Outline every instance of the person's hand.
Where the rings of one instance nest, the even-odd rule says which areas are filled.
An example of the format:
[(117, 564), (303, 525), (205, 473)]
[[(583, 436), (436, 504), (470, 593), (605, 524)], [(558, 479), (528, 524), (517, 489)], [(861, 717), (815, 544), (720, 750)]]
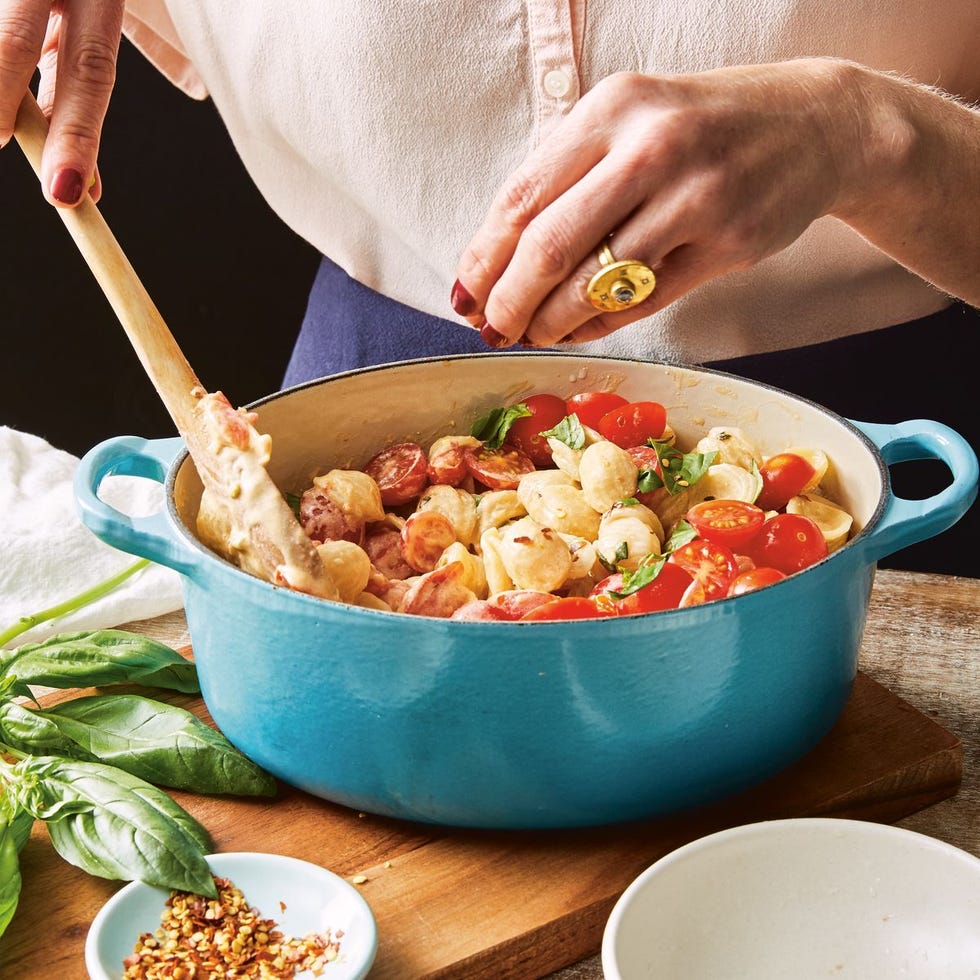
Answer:
[(55, 205), (75, 206), (87, 192), (97, 201), (101, 191), (96, 166), (101, 130), (115, 78), (116, 59), (120, 41), (124, 0), (4, 0), (0, 18), (0, 147), (7, 143), (13, 135), (18, 108), (37, 68), (41, 69), (37, 100), (51, 122), (42, 165), (42, 185), (46, 198)]
[[(677, 76), (612, 75), (597, 85), (523, 162), (498, 193), (484, 221), (460, 260), (452, 300), (457, 313), (467, 317), (493, 347), (519, 342), (535, 346), (594, 340), (660, 309), (709, 278), (750, 266), (794, 241), (814, 219), (835, 209), (847, 182), (848, 154), (860, 154), (859, 119), (853, 101), (835, 79), (834, 63), (814, 59)], [(607, 240), (617, 262), (633, 258), (655, 270), (657, 287), (647, 300), (622, 311), (598, 312), (587, 299), (587, 285), (601, 266), (596, 253)]]

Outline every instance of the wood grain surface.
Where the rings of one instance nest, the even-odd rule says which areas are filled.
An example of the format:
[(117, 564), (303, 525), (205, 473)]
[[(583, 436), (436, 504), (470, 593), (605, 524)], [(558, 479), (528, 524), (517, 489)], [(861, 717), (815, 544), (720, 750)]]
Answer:
[[(879, 572), (854, 695), (837, 727), (807, 758), (766, 784), (717, 804), (655, 821), (589, 830), (528, 833), (456, 831), (362, 815), (286, 788), (275, 801), (218, 799), (175, 793), (175, 797), (210, 829), (217, 850), (270, 850), (312, 860), (346, 877), (366, 876), (360, 887), (379, 921), (379, 954), (371, 977), (416, 980), (429, 977), (559, 978), (563, 980), (597, 980), (603, 975), (596, 954), (609, 910), (628, 883), (654, 860), (685, 842), (727, 826), (763, 819), (809, 814), (844, 816), (892, 822), (937, 836), (980, 855), (980, 674), (977, 613), (980, 608), (980, 581), (898, 572)], [(120, 884), (91, 878), (59, 859), (39, 824), (21, 857), (25, 884), (18, 915), (0, 942), (0, 977), (84, 979), (82, 952), (90, 919)], [(135, 627), (179, 646), (186, 638), (179, 614)]]

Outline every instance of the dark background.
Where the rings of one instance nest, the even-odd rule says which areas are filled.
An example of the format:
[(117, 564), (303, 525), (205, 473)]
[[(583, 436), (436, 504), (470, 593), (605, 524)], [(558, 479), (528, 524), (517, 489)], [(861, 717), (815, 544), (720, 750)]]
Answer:
[[(193, 101), (174, 88), (125, 41), (121, 46), (117, 87), (106, 122), (99, 167), (104, 187), (100, 208), (205, 387), (223, 390), (233, 404), (245, 404), (279, 388), (320, 256), (281, 223), (253, 187), (211, 103)], [(0, 332), (3, 370), (0, 374), (0, 423), (38, 435), (79, 456), (104, 438), (128, 433), (153, 438), (173, 435), (175, 430), (113, 314), (56, 213), (45, 204), (31, 167), (13, 142), (0, 155)], [(858, 338), (845, 349), (833, 348), (795, 358), (777, 353), (735, 372), (783, 387), (825, 405), (846, 417), (884, 423), (913, 418), (935, 418), (962, 432), (976, 448), (980, 444), (977, 369), (980, 316), (966, 310), (942, 336), (927, 329), (905, 330), (888, 346), (875, 334)], [(980, 576), (980, 508), (975, 506), (965, 519), (946, 533), (883, 560), (881, 566)], [(936, 493), (949, 479), (939, 463), (905, 463), (890, 470), (898, 493), (913, 498)]]
[[(222, 389), (233, 404), (243, 404), (278, 390), (320, 256), (277, 218), (252, 185), (210, 101), (196, 102), (169, 84), (124, 40), (120, 51), (119, 78), (106, 121), (99, 164), (103, 187), (100, 209), (206, 389)], [(132, 434), (151, 437), (174, 435), (174, 426), (138, 362), (123, 331), (56, 212), (46, 204), (30, 165), (13, 140), (0, 154), (0, 328), (3, 368), (0, 389), (0, 423), (41, 436), (78, 456), (109, 435)]]

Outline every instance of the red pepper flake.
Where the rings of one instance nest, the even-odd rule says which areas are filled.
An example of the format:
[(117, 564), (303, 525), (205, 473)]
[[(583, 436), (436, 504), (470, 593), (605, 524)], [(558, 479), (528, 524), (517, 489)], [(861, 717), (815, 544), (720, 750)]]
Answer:
[[(241, 891), (229, 879), (213, 876), (220, 896), (216, 900), (185, 892), (173, 891), (165, 904), (160, 927), (153, 933), (145, 933), (140, 936), (131, 955), (124, 960), (124, 980), (213, 980), (226, 977), (251, 978), (258, 980), (287, 980), (302, 971), (309, 971), (316, 977), (321, 976), (328, 965), (339, 957), (343, 931), (312, 933), (302, 938), (286, 937), (273, 919), (262, 918), (258, 910), (249, 905)], [(280, 910), (285, 911), (286, 905), (280, 901)]]

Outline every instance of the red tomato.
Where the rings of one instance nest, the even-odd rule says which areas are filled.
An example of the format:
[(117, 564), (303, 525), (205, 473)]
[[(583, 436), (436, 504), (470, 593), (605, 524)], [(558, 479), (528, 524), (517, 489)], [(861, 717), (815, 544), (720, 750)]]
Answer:
[(767, 459), (759, 469), (763, 485), (756, 504), (764, 510), (781, 510), (791, 498), (799, 494), (815, 474), (814, 468), (808, 460), (794, 453), (779, 453)]
[(638, 470), (654, 470), (658, 475), (662, 476), (662, 468), (659, 456), (655, 449), (648, 445), (640, 445), (638, 446), (627, 447), (626, 452), (633, 459), (637, 466)]
[(734, 551), (738, 551), (751, 540), (760, 530), (765, 520), (765, 513), (760, 507), (742, 501), (721, 499), (702, 501), (688, 510), (686, 518), (698, 533), (700, 537), (724, 546)]
[(740, 572), (732, 582), (729, 588), (728, 595), (733, 596), (741, 595), (769, 585), (786, 577), (783, 572), (771, 567), (760, 567)]
[(401, 443), (389, 447), (381, 451), (371, 458), (365, 466), (363, 471), (372, 477), (378, 485), (383, 503), (389, 506), (396, 506), (407, 502), (418, 496), (427, 484), (428, 461), (425, 453), (420, 446), (414, 443)]
[(464, 457), (467, 469), (474, 478), (486, 486), (494, 490), (516, 489), (521, 476), (535, 470), (534, 462), (524, 453), (506, 443), (498, 449), (494, 450), (483, 448), (476, 449), (470, 448), (464, 450)]
[(757, 567), (771, 567), (788, 575), (801, 570), (826, 557), (828, 553), (826, 542), (818, 526), (810, 519), (802, 515), (788, 514), (779, 514), (764, 523), (760, 532), (746, 548), (746, 553), (755, 563)]
[[(625, 450), (633, 459), (637, 466), (638, 472), (652, 469), (662, 480), (662, 468), (658, 454), (653, 447), (646, 445), (629, 447)], [(655, 510), (664, 497), (668, 495), (662, 485), (653, 491), (636, 491), (635, 496), (642, 504)]]
[(433, 510), (415, 511), (409, 516), (401, 530), (402, 552), (406, 563), (417, 572), (430, 572), (434, 570), (445, 549), (456, 540), (455, 528), (443, 514)]
[(706, 602), (726, 596), (731, 582), (738, 573), (738, 562), (731, 550), (722, 544), (714, 543), (706, 539), (696, 538), (676, 550), (668, 560), (668, 564), (674, 563), (689, 572), (704, 588)]
[(544, 603), (533, 608), (521, 617), (521, 621), (540, 621), (573, 620), (597, 618), (615, 614), (601, 604), (593, 597), (576, 596), (559, 598)]
[(605, 438), (624, 448), (634, 447), (646, 443), (648, 439), (659, 439), (663, 434), (666, 424), (666, 410), (662, 404), (647, 401), (629, 403), (604, 414), (595, 428)]
[(501, 611), (504, 618), (511, 620), (517, 620), (538, 606), (553, 601), (555, 597), (551, 594), (532, 590), (522, 590), (514, 589), (493, 594), (488, 601), (488, 604)]
[[(661, 611), (678, 607), (686, 592), (694, 580), (690, 573), (678, 565), (671, 565), (669, 561), (662, 566), (656, 578), (647, 585), (615, 602), (617, 613), (623, 615)], [(596, 585), (592, 593), (594, 597), (623, 590), (623, 573), (614, 573)]]
[(546, 438), (539, 433), (553, 428), (568, 414), (565, 401), (553, 394), (536, 394), (523, 399), (523, 403), (531, 414), (520, 418), (513, 422), (507, 434), (507, 441), (527, 455), (538, 466), (551, 466), (553, 461), (551, 451)]
[(614, 409), (624, 406), (628, 403), (626, 398), (613, 392), (584, 392), (572, 396), (566, 404), (567, 414), (576, 414), (582, 424), (596, 430), (601, 417)]
[(458, 487), (469, 474), (465, 462), (464, 451), (473, 440), (469, 437), (445, 437), (437, 440), (429, 449), (428, 460), (428, 478), (430, 483), (454, 486)]

